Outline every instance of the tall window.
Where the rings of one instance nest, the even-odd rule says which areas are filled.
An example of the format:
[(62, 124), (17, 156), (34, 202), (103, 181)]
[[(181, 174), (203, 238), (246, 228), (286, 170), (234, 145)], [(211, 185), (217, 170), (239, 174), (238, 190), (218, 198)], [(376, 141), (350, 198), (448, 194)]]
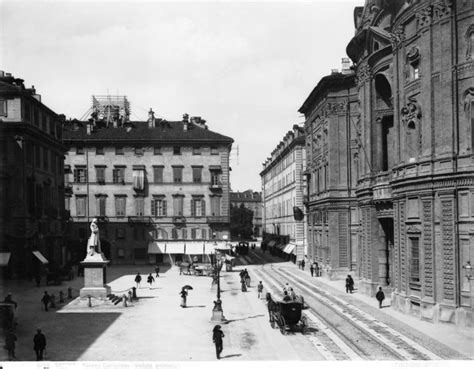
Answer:
[(173, 154), (176, 155), (181, 155), (181, 147), (179, 146), (174, 146), (173, 149)]
[(161, 146), (154, 146), (154, 155), (162, 155), (162, 153)]
[(194, 217), (200, 217), (205, 216), (205, 200), (202, 198), (193, 198), (191, 201), (191, 216)]
[(86, 215), (86, 207), (87, 201), (86, 203), (87, 197), (85, 196), (76, 196), (76, 216), (79, 217), (85, 217)]
[(135, 167), (134, 165), (132, 174), (133, 182), (133, 188), (140, 191), (144, 189), (145, 177), (145, 170), (144, 166), (142, 167)]
[(144, 209), (145, 205), (144, 198), (140, 196), (135, 198), (135, 202), (136, 216), (144, 216), (145, 211)]
[(115, 196), (115, 208), (116, 214), (114, 214), (118, 217), (125, 217), (126, 213), (126, 197), (121, 196), (117, 196), (116, 198)]
[(103, 166), (97, 166), (96, 169), (96, 179), (97, 183), (104, 184), (105, 184), (105, 167)]
[(98, 215), (101, 216), (106, 216), (106, 196), (98, 196), (97, 199), (97, 205)]
[(220, 176), (218, 171), (211, 171), (211, 184), (212, 186), (216, 186), (220, 184)]
[(157, 217), (163, 217), (167, 216), (167, 201), (163, 198), (153, 198), (151, 202), (151, 212), (152, 216)]
[(74, 182), (83, 183), (87, 182), (87, 170), (85, 166), (76, 166), (74, 170)]
[(191, 237), (192, 239), (196, 239), (196, 228), (192, 228), (191, 231)]
[(154, 179), (154, 183), (163, 183), (163, 171), (164, 167), (162, 166), (155, 166), (153, 167)]
[(211, 215), (214, 216), (220, 216), (220, 197), (216, 196), (212, 196), (210, 200), (211, 200)]
[(198, 146), (194, 146), (193, 149), (193, 155), (201, 155), (201, 148)]
[(218, 148), (214, 146), (212, 146), (211, 149), (211, 155), (218, 155), (219, 153)]
[(193, 182), (196, 183), (201, 183), (202, 181), (202, 167), (192, 167), (193, 178)]
[(118, 155), (124, 155), (123, 147), (119, 146), (118, 145), (115, 149), (115, 154)]
[(183, 216), (183, 197), (181, 196), (175, 196), (173, 199), (173, 212), (174, 216)]
[(116, 166), (113, 170), (113, 182), (116, 183), (125, 183), (125, 167), (120, 167)]
[(419, 248), (419, 238), (409, 238), (410, 242), (410, 283), (415, 285), (419, 285), (420, 281), (420, 271)]
[(173, 167), (173, 182), (176, 183), (182, 183), (182, 174), (183, 168), (181, 167)]
[(100, 146), (96, 147), (96, 155), (104, 155), (104, 148)]

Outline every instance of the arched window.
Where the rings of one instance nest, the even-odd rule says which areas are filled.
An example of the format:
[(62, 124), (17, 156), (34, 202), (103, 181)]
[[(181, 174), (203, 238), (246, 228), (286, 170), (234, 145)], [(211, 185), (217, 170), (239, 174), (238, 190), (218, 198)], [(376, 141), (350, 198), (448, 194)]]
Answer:
[(468, 27), (465, 37), (466, 43), (466, 60), (470, 60), (474, 59), (474, 24), (473, 24)]

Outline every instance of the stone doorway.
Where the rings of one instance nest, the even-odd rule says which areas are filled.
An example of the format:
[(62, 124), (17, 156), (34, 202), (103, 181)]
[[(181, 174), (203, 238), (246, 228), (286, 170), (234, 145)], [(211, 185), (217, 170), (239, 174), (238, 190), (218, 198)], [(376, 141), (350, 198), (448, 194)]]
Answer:
[(393, 273), (392, 269), (393, 261), (394, 230), (393, 218), (379, 218), (380, 229), (379, 246), (379, 283), (383, 286), (391, 286), (393, 279)]

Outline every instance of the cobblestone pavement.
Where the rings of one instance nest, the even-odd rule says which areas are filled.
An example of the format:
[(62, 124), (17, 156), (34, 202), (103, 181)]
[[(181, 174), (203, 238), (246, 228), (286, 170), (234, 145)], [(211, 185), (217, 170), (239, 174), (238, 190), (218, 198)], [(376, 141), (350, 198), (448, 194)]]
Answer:
[[(37, 327), (41, 327), (48, 340), (47, 360), (62, 361), (216, 361), (211, 335), (214, 324), (210, 320), (216, 294), (215, 288), (211, 290), (211, 278), (180, 275), (178, 269), (161, 267), (162, 273), (151, 288), (144, 282), (152, 266), (119, 266), (113, 265), (108, 268), (108, 281), (114, 293), (122, 294), (134, 285), (134, 276), (138, 270), (144, 277), (138, 292), (140, 300), (127, 308), (121, 305), (102, 307), (92, 300), (93, 308), (88, 308), (84, 303), (82, 308), (74, 307), (74, 302), (58, 305), (58, 309), (47, 312), (41, 310), (40, 298), (45, 290), (58, 296), (60, 291), (66, 292), (67, 287), (72, 287), (76, 297), (82, 284), (82, 278), (66, 281), (60, 286), (36, 287), (33, 282), (17, 281), (3, 281), (0, 287), (0, 297), (11, 291), (18, 304), (17, 315), (19, 324), (17, 328), (17, 360), (35, 360), (32, 338)], [(260, 360), (331, 360), (331, 356), (317, 345), (318, 334), (303, 335), (297, 332), (283, 336), (279, 330), (270, 328), (265, 301), (257, 299), (256, 285), (261, 266), (259, 262), (274, 262), (275, 266), (334, 293), (371, 314), (376, 314), (379, 320), (394, 324), (399, 321), (426, 335), (436, 342), (441, 342), (465, 356), (472, 358), (472, 330), (461, 330), (451, 326), (439, 326), (401, 315), (390, 308), (380, 310), (369, 307), (376, 304), (371, 299), (357, 294), (347, 296), (342, 293), (341, 282), (331, 282), (309, 277), (309, 272), (300, 271), (293, 264), (265, 255), (263, 261), (261, 251), (239, 258), (240, 265), (232, 272), (223, 272), (221, 276), (223, 310), (228, 322), (223, 325), (224, 337), (223, 361)], [(245, 266), (253, 278), (251, 287), (247, 293), (241, 292), (238, 273)], [(194, 286), (188, 297), (187, 309), (180, 308), (179, 291), (184, 284)], [(6, 350), (0, 350), (0, 361), (6, 360)]]

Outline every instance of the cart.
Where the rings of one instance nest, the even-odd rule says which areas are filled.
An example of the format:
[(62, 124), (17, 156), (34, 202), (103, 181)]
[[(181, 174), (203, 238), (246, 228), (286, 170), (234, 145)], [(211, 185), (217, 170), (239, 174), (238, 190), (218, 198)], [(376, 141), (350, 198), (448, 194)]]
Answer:
[(271, 310), (269, 307), (270, 323), (272, 328), (276, 328), (277, 325), (283, 335), (287, 333), (287, 329), (291, 331), (295, 330), (300, 329), (303, 334), (305, 334), (308, 324), (307, 318), (302, 312), (304, 305), (301, 301), (275, 301), (277, 302), (271, 301), (273, 302)]

